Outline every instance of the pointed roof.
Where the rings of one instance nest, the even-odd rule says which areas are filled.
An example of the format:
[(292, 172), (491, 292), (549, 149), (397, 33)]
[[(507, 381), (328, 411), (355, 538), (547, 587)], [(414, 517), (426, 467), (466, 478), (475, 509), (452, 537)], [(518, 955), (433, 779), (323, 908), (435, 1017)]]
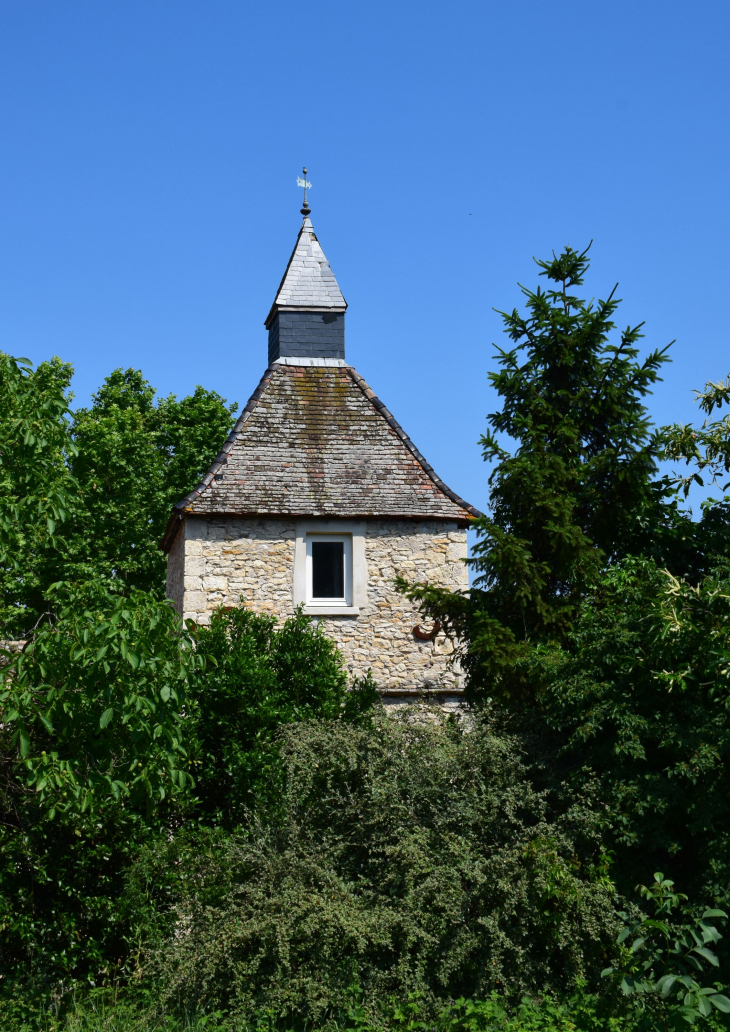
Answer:
[(274, 364), (267, 370), (217, 458), (197, 488), (175, 506), (162, 546), (169, 550), (180, 518), (191, 515), (393, 518), (455, 521), (463, 526), (482, 514), (445, 486), (385, 406), (351, 366), (339, 366)]
[(330, 266), (315, 234), (310, 218), (305, 216), (294, 248), (267, 320), (267, 325), (277, 310), (290, 308), (345, 312), (347, 306)]

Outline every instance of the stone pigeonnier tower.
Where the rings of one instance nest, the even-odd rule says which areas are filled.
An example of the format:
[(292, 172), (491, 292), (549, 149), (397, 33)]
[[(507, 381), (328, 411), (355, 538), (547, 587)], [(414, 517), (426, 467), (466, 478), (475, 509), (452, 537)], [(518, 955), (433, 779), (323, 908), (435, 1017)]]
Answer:
[(436, 626), (419, 627), (419, 612), (392, 585), (397, 575), (458, 589), (468, 588), (466, 528), (479, 513), (444, 484), (378, 397), (345, 358), (345, 301), (314, 231), (305, 195), (302, 229), (267, 318), (269, 366), (203, 481), (174, 507), (162, 545), (168, 553), (168, 595), (183, 616), (205, 624), (218, 606), (243, 604), (284, 619), (300, 605), (335, 639), (353, 676), (371, 669), (378, 686), (393, 701), (426, 691), (443, 699), (460, 693), (460, 674), (448, 664), (452, 646)]

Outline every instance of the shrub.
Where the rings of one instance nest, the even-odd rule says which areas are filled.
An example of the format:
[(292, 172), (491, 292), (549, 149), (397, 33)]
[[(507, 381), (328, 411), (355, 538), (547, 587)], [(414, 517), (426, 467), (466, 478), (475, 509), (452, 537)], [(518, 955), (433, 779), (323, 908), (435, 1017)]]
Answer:
[(101, 590), (68, 594), (65, 604), (35, 632), (23, 653), (8, 656), (0, 696), (0, 754), (3, 776), (0, 817), (0, 989), (14, 982), (49, 989), (81, 979), (92, 983), (110, 979), (125, 955), (123, 922), (118, 907), (124, 869), (132, 862), (141, 841), (165, 827), (166, 807), (189, 789), (183, 715), (186, 678), (198, 660), (171, 607), (140, 591), (127, 597)]
[(335, 644), (300, 611), (278, 628), (274, 616), (256, 614), (245, 608), (217, 610), (209, 627), (195, 627), (196, 653), (203, 662), (190, 683), (190, 743), (195, 755), (196, 794), (204, 820), (234, 828), (250, 809), (266, 803), (270, 809), (281, 797), (283, 776), (279, 754), (278, 730), (281, 726), (315, 717), (356, 719), (373, 705), (378, 694), (369, 676), (348, 687), (348, 678)]
[[(632, 1012), (612, 1008), (613, 1001), (597, 997), (580, 988), (563, 999), (540, 996), (527, 997), (514, 1004), (495, 993), (485, 1000), (442, 1000), (433, 1008), (424, 1008), (424, 1001), (414, 994), (405, 999), (384, 1001), (375, 1016), (368, 1015), (360, 1003), (360, 992), (355, 988), (343, 1009), (323, 1023), (292, 1022), (279, 1017), (268, 1007), (248, 1019), (235, 1019), (219, 1012), (175, 1018), (167, 1012), (123, 994), (96, 991), (75, 997), (70, 1007), (61, 1016), (53, 1009), (35, 1013), (22, 1006), (0, 1006), (0, 1019), (4, 1032), (173, 1032), (302, 1032), (315, 1032), (322, 1027), (350, 1032), (413, 1032), (429, 1028), (434, 1032), (590, 1032), (646, 1032)], [(721, 1026), (711, 1020), (706, 1032), (720, 1032)]]
[(432, 720), (376, 716), (368, 727), (322, 720), (287, 727), (281, 740), (285, 780), (278, 827), (253, 821), (235, 836), (177, 841), (148, 853), (130, 880), (129, 899), (142, 898), (173, 869), (178, 872), (174, 904), (150, 965), (168, 1002), (184, 1011), (224, 1008), (243, 1018), (264, 1007), (317, 1022), (345, 1004), (354, 981), (362, 985), (364, 1007), (372, 1014), (376, 1001), (417, 991), (427, 1000), (447, 996), (484, 996), (495, 990), (518, 996), (526, 990), (563, 989), (600, 970), (615, 929), (613, 888), (601, 871), (595, 816), (585, 801), (577, 800), (561, 814), (550, 814), (550, 800), (534, 791), (514, 741), (483, 715), (466, 730), (434, 715)]
[(617, 884), (627, 896), (649, 869), (663, 870), (683, 884), (694, 897), (715, 898), (726, 908), (730, 897), (729, 828), (730, 818), (730, 569), (723, 563), (696, 584), (671, 576), (648, 560), (628, 559), (609, 570), (597, 585), (570, 634), (567, 649), (535, 652), (534, 681), (544, 686), (536, 710), (563, 750), (559, 761), (577, 786), (587, 777), (598, 777), (598, 790), (606, 809), (606, 843), (615, 851)]
[[(125, 875), (145, 842), (167, 841), (178, 826), (235, 822), (251, 805), (276, 804), (282, 780), (276, 736), (280, 724), (310, 716), (358, 717), (372, 702), (376, 691), (368, 678), (350, 692), (336, 646), (299, 614), (278, 630), (273, 619), (242, 610), (216, 614), (211, 627), (197, 630), (194, 643), (169, 604), (145, 592), (130, 590), (128, 597), (101, 588), (64, 591), (65, 602), (37, 629), (23, 653), (8, 657), (0, 700), (0, 995), (10, 983), (22, 984), (24, 993), (65, 993), (80, 981), (105, 986), (124, 978), (136, 945), (137, 914), (120, 899)], [(192, 768), (200, 785), (193, 790)]]

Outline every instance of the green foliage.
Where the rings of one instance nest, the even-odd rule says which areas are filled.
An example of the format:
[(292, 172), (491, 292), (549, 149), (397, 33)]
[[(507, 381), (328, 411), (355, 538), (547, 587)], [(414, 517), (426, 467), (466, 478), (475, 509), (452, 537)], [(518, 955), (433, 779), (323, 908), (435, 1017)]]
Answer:
[(39, 805), (47, 807), (51, 818), (57, 810), (95, 808), (128, 796), (134, 804), (148, 803), (185, 788), (188, 778), (180, 723), (188, 669), (201, 664), (171, 607), (137, 591), (127, 598), (99, 590), (91, 594), (72, 593), (56, 616), (40, 627), (20, 654), (7, 653), (7, 674), (0, 696), (3, 726), (10, 729), (27, 787), (35, 792)]
[(624, 913), (624, 926), (618, 938), (619, 946), (631, 940), (631, 946), (624, 946), (622, 964), (619, 968), (607, 968), (602, 975), (620, 980), (622, 991), (628, 996), (637, 996), (641, 1011), (653, 1012), (651, 1024), (656, 1028), (677, 1027), (683, 1021), (693, 1025), (698, 1018), (708, 1018), (715, 1010), (725, 1014), (730, 1013), (730, 1000), (720, 991), (723, 987), (716, 983), (704, 987), (697, 982), (697, 976), (706, 982), (708, 970), (719, 967), (719, 960), (713, 948), (722, 936), (710, 919), (726, 919), (728, 914), (718, 909), (705, 909), (699, 917), (689, 913), (683, 905), (688, 897), (674, 892), (674, 882), (657, 872), (653, 887), (640, 886), (641, 895), (653, 904), (654, 916), (642, 913), (638, 921), (631, 920)]
[[(598, 1032), (628, 1032), (634, 1023), (621, 1007), (612, 1007), (610, 1002), (586, 991), (580, 984), (573, 992), (561, 999), (547, 995), (523, 997), (517, 1005), (493, 992), (486, 1000), (467, 1000), (459, 998), (437, 1012), (434, 1024), (436, 1029), (451, 1032), (490, 1032), (500, 1030), (507, 1032)], [(408, 1028), (425, 1027), (423, 1020), (418, 1027), (410, 1022)]]
[(636, 882), (647, 862), (671, 866), (694, 893), (727, 894), (730, 881), (728, 830), (730, 820), (730, 570), (724, 565), (695, 585), (675, 577), (648, 560), (626, 560), (605, 575), (581, 611), (564, 649), (547, 647), (532, 654), (527, 675), (540, 690), (536, 723), (551, 728), (565, 777), (567, 765), (577, 783), (597, 780), (599, 796), (606, 808), (606, 837), (617, 856), (616, 875), (625, 892)]
[[(367, 1013), (361, 1003), (362, 992), (353, 985), (348, 1002), (324, 1022), (292, 1021), (290, 1016), (277, 1014), (272, 1007), (264, 1008), (248, 1019), (232, 1018), (220, 1012), (190, 1014), (179, 1019), (157, 1007), (142, 1004), (125, 994), (93, 991), (74, 998), (72, 1005), (59, 1016), (55, 1008), (40, 1015), (29, 1013), (25, 1020), (22, 1015), (28, 1008), (0, 1008), (0, 1021), (5, 1032), (188, 1032), (308, 1032), (344, 1030), (348, 1032), (512, 1032), (641, 1032), (642, 1026), (631, 1011), (624, 1008), (613, 1013), (607, 1000), (588, 993), (582, 988), (561, 999), (545, 996), (526, 997), (516, 1004), (495, 993), (485, 1000), (456, 999), (429, 1004), (417, 994), (381, 1002), (375, 1015)], [(713, 1032), (718, 1026), (710, 1022)]]
[[(104, 984), (127, 976), (134, 963), (136, 912), (121, 898), (124, 876), (144, 844), (169, 838), (180, 824), (236, 822), (247, 807), (275, 806), (282, 779), (276, 734), (283, 722), (324, 715), (357, 720), (372, 704), (375, 691), (369, 680), (350, 693), (336, 647), (300, 614), (278, 630), (273, 619), (242, 611), (216, 614), (211, 628), (199, 629), (193, 640), (168, 604), (135, 589), (125, 595), (100, 589), (69, 591), (53, 617), (40, 624), (22, 654), (8, 654), (0, 704), (0, 750), (3, 810), (0, 837), (0, 979), (12, 977), (30, 995), (47, 985)], [(190, 770), (199, 770), (200, 786), (197, 798)]]
[[(573, 622), (587, 590), (607, 561), (642, 546), (648, 519), (656, 529), (676, 517), (661, 488), (652, 482), (661, 449), (657, 435), (652, 433), (643, 400), (658, 379), (667, 348), (637, 360), (641, 326), (625, 329), (616, 343), (611, 340), (618, 303), (614, 292), (595, 304), (575, 296), (589, 266), (587, 251), (579, 253), (567, 247), (561, 255), (537, 264), (552, 286), (548, 290), (523, 288), (528, 313), (502, 313), (506, 332), (516, 346), (509, 350), (497, 349), (500, 371), (488, 375), (504, 404), (487, 418), (490, 428), (481, 441), (485, 459), (496, 463), (490, 475), (490, 514), (477, 521), (478, 540), (471, 561), (477, 579), (468, 597), (439, 589), (401, 583), (402, 587), (463, 643), (463, 659), (473, 694), (532, 699), (532, 688), (515, 675), (531, 641), (563, 637)], [(514, 455), (506, 451), (501, 442), (505, 435), (518, 443)]]
[[(169, 1002), (186, 1011), (224, 1009), (249, 1018), (261, 1006), (316, 1022), (346, 1003), (354, 978), (362, 985), (367, 1013), (390, 995), (481, 995), (496, 989), (512, 994), (573, 985), (598, 968), (613, 934), (613, 887), (597, 872), (600, 847), (595, 815), (582, 801), (551, 815), (548, 800), (534, 791), (514, 741), (482, 717), (465, 731), (434, 714), (418, 719), (379, 716), (361, 728), (341, 721), (316, 721), (288, 726), (283, 733), (284, 790), (275, 826), (254, 819), (237, 835), (160, 841), (130, 874), (130, 905), (139, 916), (157, 899), (149, 922), (158, 938), (150, 947), (160, 990)], [(176, 872), (177, 888), (170, 884), (170, 872)]]
[(173, 505), (197, 485), (223, 443), (232, 425), (235, 405), (228, 406), (217, 393), (197, 386), (193, 395), (180, 400), (171, 395), (154, 404), (155, 391), (138, 370), (114, 370), (94, 397), (92, 407), (75, 411), (72, 431), (78, 451), (72, 462), (72, 472), (80, 484), (81, 494), (77, 536), (74, 542), (74, 557), (85, 576), (115, 578), (129, 586), (164, 594), (165, 557), (158, 547)]
[(0, 844), (0, 975), (37, 985), (48, 979), (104, 981), (124, 958), (123, 919), (118, 906), (124, 871), (141, 843), (160, 823), (155, 811), (166, 797), (181, 795), (189, 786), (182, 716), (188, 671), (201, 665), (170, 606), (137, 591), (127, 598), (100, 590), (69, 594), (55, 616), (38, 627), (22, 654), (9, 654), (0, 696), (1, 718), (0, 743), (4, 776)]
[[(721, 487), (723, 493), (730, 486), (730, 482), (720, 483), (730, 471), (730, 413), (721, 419), (713, 421), (706, 419), (701, 427), (696, 429), (690, 424), (678, 424), (663, 427), (662, 431), (666, 457), (675, 460), (682, 460), (697, 467), (687, 476), (677, 476), (676, 481), (681, 487), (686, 498), (693, 483), (704, 487), (705, 477), (709, 476), (710, 483)], [(701, 410), (709, 416), (717, 409), (730, 402), (730, 375), (725, 381), (707, 383), (703, 392), (695, 391)]]
[(0, 628), (5, 639), (21, 639), (52, 606), (47, 593), (56, 582), (86, 584), (105, 579), (164, 595), (165, 558), (158, 546), (173, 504), (194, 487), (220, 448), (232, 425), (234, 406), (227, 406), (219, 395), (198, 386), (192, 396), (178, 400), (173, 395), (154, 403), (154, 390), (136, 370), (115, 370), (95, 396), (92, 407), (70, 412), (68, 390), (73, 368), (56, 358), (33, 369), (28, 361), (0, 353)]
[[(539, 266), (555, 289), (525, 291), (527, 312), (504, 314), (506, 331), (517, 347), (499, 353), (502, 369), (490, 377), (503, 402), (482, 442), (487, 460), (495, 462), (490, 479), (490, 514), (478, 523), (479, 541), (474, 552), (475, 588), (463, 595), (427, 585), (400, 585), (459, 641), (472, 700), (494, 699), (513, 715), (543, 763), (546, 785), (568, 776), (575, 787), (595, 783), (604, 810), (606, 846), (615, 853), (614, 877), (625, 892), (638, 881), (648, 862), (677, 874), (695, 892), (730, 895), (728, 723), (730, 509), (727, 502), (706, 502), (699, 522), (679, 508), (675, 484), (657, 478), (657, 460), (671, 454), (696, 460), (716, 478), (724, 467), (727, 421), (704, 428), (704, 436), (684, 427), (652, 434), (643, 402), (665, 361), (662, 351), (638, 360), (639, 327), (626, 329), (612, 344), (616, 297), (592, 304), (573, 296), (588, 267), (586, 255), (568, 250)], [(709, 385), (700, 402), (707, 413), (728, 400), (727, 384)], [(518, 442), (513, 455), (504, 449), (503, 434)]]
[(17, 359), (0, 352), (0, 627), (5, 638), (16, 638), (35, 622), (44, 609), (44, 589), (62, 576), (63, 550), (59, 535), (63, 533), (76, 487), (67, 466), (75, 453), (71, 437), (67, 395), (72, 369), (57, 359), (42, 363), (34, 371), (27, 359)]
[[(490, 428), (482, 440), (485, 459), (494, 463), (490, 476), (490, 514), (475, 523), (479, 538), (470, 561), (477, 577), (470, 593), (460, 595), (438, 587), (400, 582), (401, 588), (458, 641), (472, 699), (497, 698), (519, 710), (534, 705), (536, 687), (524, 671), (533, 645), (548, 641), (564, 642), (587, 599), (606, 567), (628, 555), (642, 555), (670, 569), (673, 574), (696, 580), (707, 574), (717, 556), (730, 555), (730, 524), (727, 504), (707, 504), (699, 524), (680, 508), (669, 480), (656, 478), (658, 461), (672, 451), (666, 434), (652, 433), (644, 399), (658, 379), (667, 348), (638, 359), (641, 326), (627, 329), (612, 343), (617, 300), (612, 292), (606, 301), (586, 302), (573, 293), (582, 283), (589, 264), (586, 255), (567, 248), (560, 256), (537, 263), (554, 288), (524, 291), (527, 313), (503, 313), (506, 333), (516, 345), (512, 350), (497, 349), (501, 371), (489, 374), (503, 407), (488, 417)], [(706, 410), (726, 397), (719, 388), (703, 397)], [(502, 446), (505, 435), (518, 443), (513, 455)]]
[[(118, 904), (124, 873), (144, 838), (160, 831), (160, 822), (190, 790), (183, 712), (187, 674), (202, 664), (169, 605), (162, 601), (165, 561), (157, 546), (171, 504), (191, 488), (229, 430), (232, 414), (216, 394), (199, 389), (181, 402), (172, 397), (153, 405), (154, 390), (134, 371), (112, 373), (90, 409), (70, 414), (68, 388), (72, 369), (56, 359), (33, 370), (27, 361), (0, 356), (0, 639), (29, 638), (23, 652), (2, 652), (4, 675), (0, 691), (0, 960), (1, 985), (22, 984), (27, 995), (45, 982), (108, 981), (126, 960), (125, 921)], [(153, 595), (136, 590), (135, 583), (152, 589)]]
[(207, 820), (221, 821), (228, 827), (236, 826), (254, 805), (275, 805), (284, 787), (277, 732), (286, 724), (316, 718), (356, 719), (373, 705), (378, 694), (370, 677), (355, 681), (349, 690), (342, 659), (333, 642), (300, 611), (279, 628), (275, 618), (242, 608), (216, 611), (209, 627), (194, 628), (196, 654), (203, 662), (191, 681), (189, 738), (195, 753), (196, 795)]
[[(491, 428), (481, 440), (486, 461), (498, 460), (490, 476), (490, 516), (481, 520), (473, 567), (495, 610), (517, 637), (564, 630), (573, 618), (584, 588), (604, 560), (626, 552), (636, 535), (636, 514), (654, 504), (652, 481), (658, 450), (643, 400), (658, 379), (666, 348), (637, 362), (641, 326), (625, 329), (616, 344), (610, 342), (618, 301), (613, 290), (605, 301), (585, 302), (572, 292), (582, 284), (589, 265), (586, 255), (568, 248), (557, 258), (536, 262), (552, 288), (523, 289), (528, 314), (503, 313), (506, 333), (517, 346), (508, 351), (497, 349), (502, 370), (489, 376), (504, 405), (487, 418)], [(519, 443), (512, 456), (499, 443), (503, 434)]]
[(48, 1006), (75, 986), (104, 985), (124, 978), (128, 965), (127, 914), (120, 902), (125, 872), (135, 861), (143, 842), (165, 831), (128, 806), (107, 807), (100, 813), (57, 812), (52, 820), (28, 792), (16, 800), (12, 823), (0, 829), (0, 1001), (18, 996), (31, 1012), (44, 1000)]

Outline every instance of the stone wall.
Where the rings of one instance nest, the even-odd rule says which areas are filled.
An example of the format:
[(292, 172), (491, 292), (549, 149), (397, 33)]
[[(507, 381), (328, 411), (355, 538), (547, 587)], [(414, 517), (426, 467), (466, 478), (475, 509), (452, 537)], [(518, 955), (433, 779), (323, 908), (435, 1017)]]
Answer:
[[(441, 521), (366, 520), (365, 545), (369, 597), (357, 616), (318, 616), (326, 633), (337, 641), (351, 675), (362, 675), (370, 668), (381, 690), (459, 689), (461, 675), (448, 664), (453, 647), (441, 632), (433, 642), (416, 639), (412, 628), (423, 620), (413, 605), (396, 591), (391, 581), (398, 575), (458, 589), (468, 588), (466, 532), (455, 523)], [(269, 613), (283, 619), (293, 614), (292, 589), (296, 526), (295, 519), (241, 518), (187, 518), (181, 526), (170, 554), (168, 570), (168, 593), (186, 617), (201, 623), (208, 623), (213, 609), (242, 602), (258, 612)], [(184, 588), (181, 592), (180, 570), (184, 561)]]

